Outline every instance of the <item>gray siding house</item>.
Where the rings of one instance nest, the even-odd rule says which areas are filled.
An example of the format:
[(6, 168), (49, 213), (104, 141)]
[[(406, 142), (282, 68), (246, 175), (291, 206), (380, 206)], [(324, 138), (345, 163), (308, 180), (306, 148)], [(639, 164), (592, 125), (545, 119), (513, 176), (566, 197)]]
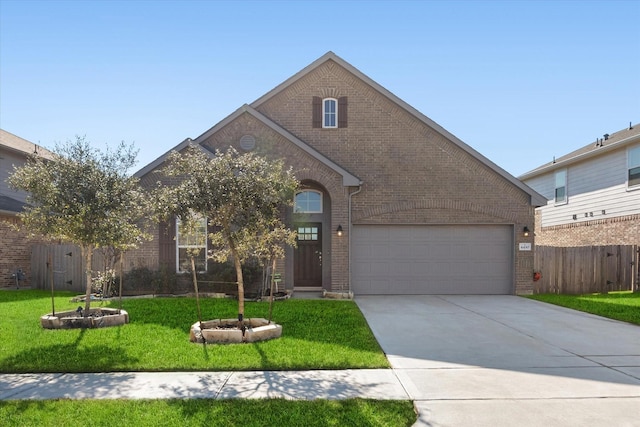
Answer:
[(536, 210), (536, 244), (548, 246), (564, 246), (640, 245), (640, 125), (630, 124), (627, 128), (601, 137), (577, 150), (557, 158), (550, 162), (522, 175), (520, 179), (547, 199), (547, 203)]

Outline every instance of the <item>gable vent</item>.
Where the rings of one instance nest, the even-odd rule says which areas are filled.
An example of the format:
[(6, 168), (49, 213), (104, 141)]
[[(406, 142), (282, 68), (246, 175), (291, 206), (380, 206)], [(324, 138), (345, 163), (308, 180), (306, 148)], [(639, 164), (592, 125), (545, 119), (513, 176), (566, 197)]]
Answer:
[(240, 147), (245, 151), (250, 151), (254, 149), (256, 144), (256, 141), (254, 136), (250, 135), (245, 135), (240, 138)]

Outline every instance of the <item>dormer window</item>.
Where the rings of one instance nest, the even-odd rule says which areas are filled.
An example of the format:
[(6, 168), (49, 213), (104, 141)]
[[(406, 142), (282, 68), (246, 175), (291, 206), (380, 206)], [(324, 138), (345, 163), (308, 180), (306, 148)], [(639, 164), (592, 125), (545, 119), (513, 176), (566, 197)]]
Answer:
[(332, 98), (332, 97), (323, 98), (319, 97), (313, 97), (312, 102), (312, 124), (313, 128), (322, 128), (326, 129), (345, 128), (347, 127), (347, 97)]

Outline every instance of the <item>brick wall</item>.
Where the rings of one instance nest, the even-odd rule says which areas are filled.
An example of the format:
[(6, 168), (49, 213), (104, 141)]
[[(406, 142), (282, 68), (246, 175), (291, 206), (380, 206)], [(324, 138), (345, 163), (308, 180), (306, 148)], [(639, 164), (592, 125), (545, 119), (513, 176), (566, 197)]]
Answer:
[[(256, 108), (261, 112), (364, 181), (362, 191), (353, 198), (353, 224), (513, 224), (515, 232), (514, 246), (515, 260), (515, 288), (517, 293), (528, 293), (532, 292), (533, 251), (518, 251), (520, 241), (533, 243), (533, 233), (525, 239), (521, 232), (524, 226), (534, 229), (534, 210), (529, 203), (529, 196), (471, 155), (417, 118), (333, 62), (328, 62)], [(348, 102), (348, 127), (336, 129), (318, 129), (311, 126), (312, 96), (339, 98), (346, 95)], [(331, 262), (340, 263), (335, 254)]]
[(129, 250), (124, 253), (123, 262), (124, 271), (129, 271), (134, 268), (147, 268), (154, 270), (159, 268), (159, 247), (158, 243), (159, 239), (159, 227), (156, 223), (148, 232), (151, 234), (152, 240), (140, 244), (138, 248)]
[(33, 244), (43, 243), (43, 239), (30, 238), (27, 232), (15, 228), (20, 224), (19, 218), (13, 216), (0, 214), (0, 287), (15, 287), (15, 280), (11, 277), (19, 267), (26, 274), (24, 282), (20, 282), (20, 286), (31, 286), (31, 248)]
[(585, 246), (626, 245), (640, 245), (640, 214), (581, 222), (549, 227), (541, 227), (541, 213), (538, 209), (536, 213), (536, 245), (566, 247)]
[[(529, 196), (493, 170), (411, 113), (392, 102), (385, 96), (332, 61), (328, 61), (270, 98), (253, 105), (261, 113), (363, 181), (362, 191), (353, 198), (353, 224), (508, 224), (514, 227), (514, 250), (515, 291), (520, 294), (532, 292), (533, 251), (518, 251), (519, 242), (533, 243), (533, 234), (525, 238), (521, 232), (524, 226), (533, 229), (534, 211), (529, 202)], [(224, 149), (230, 145), (238, 146), (239, 137), (248, 133), (256, 138), (256, 153), (284, 159), (293, 169), (298, 179), (314, 181), (327, 190), (331, 199), (331, 229), (342, 223), (345, 233), (342, 239), (331, 238), (331, 290), (341, 290), (348, 284), (348, 195), (357, 187), (345, 188), (338, 174), (247, 113), (222, 127), (204, 142), (208, 147)], [(348, 127), (335, 129), (312, 128), (312, 100), (314, 96), (348, 99)]]

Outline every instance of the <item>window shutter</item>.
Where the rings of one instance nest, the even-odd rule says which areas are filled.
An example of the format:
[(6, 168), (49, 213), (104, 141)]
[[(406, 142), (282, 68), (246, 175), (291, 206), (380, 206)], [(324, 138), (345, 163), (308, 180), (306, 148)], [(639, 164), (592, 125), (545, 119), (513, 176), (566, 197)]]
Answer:
[(347, 98), (346, 96), (344, 97), (340, 97), (338, 100), (338, 127), (341, 128), (346, 128), (347, 126)]
[(314, 96), (312, 100), (312, 128), (322, 128), (322, 98)]
[(176, 267), (176, 245), (177, 243), (175, 239), (176, 232), (175, 225), (175, 217), (171, 221), (165, 222), (161, 222), (159, 226), (159, 266), (166, 266), (167, 270), (171, 272), (175, 271)]

